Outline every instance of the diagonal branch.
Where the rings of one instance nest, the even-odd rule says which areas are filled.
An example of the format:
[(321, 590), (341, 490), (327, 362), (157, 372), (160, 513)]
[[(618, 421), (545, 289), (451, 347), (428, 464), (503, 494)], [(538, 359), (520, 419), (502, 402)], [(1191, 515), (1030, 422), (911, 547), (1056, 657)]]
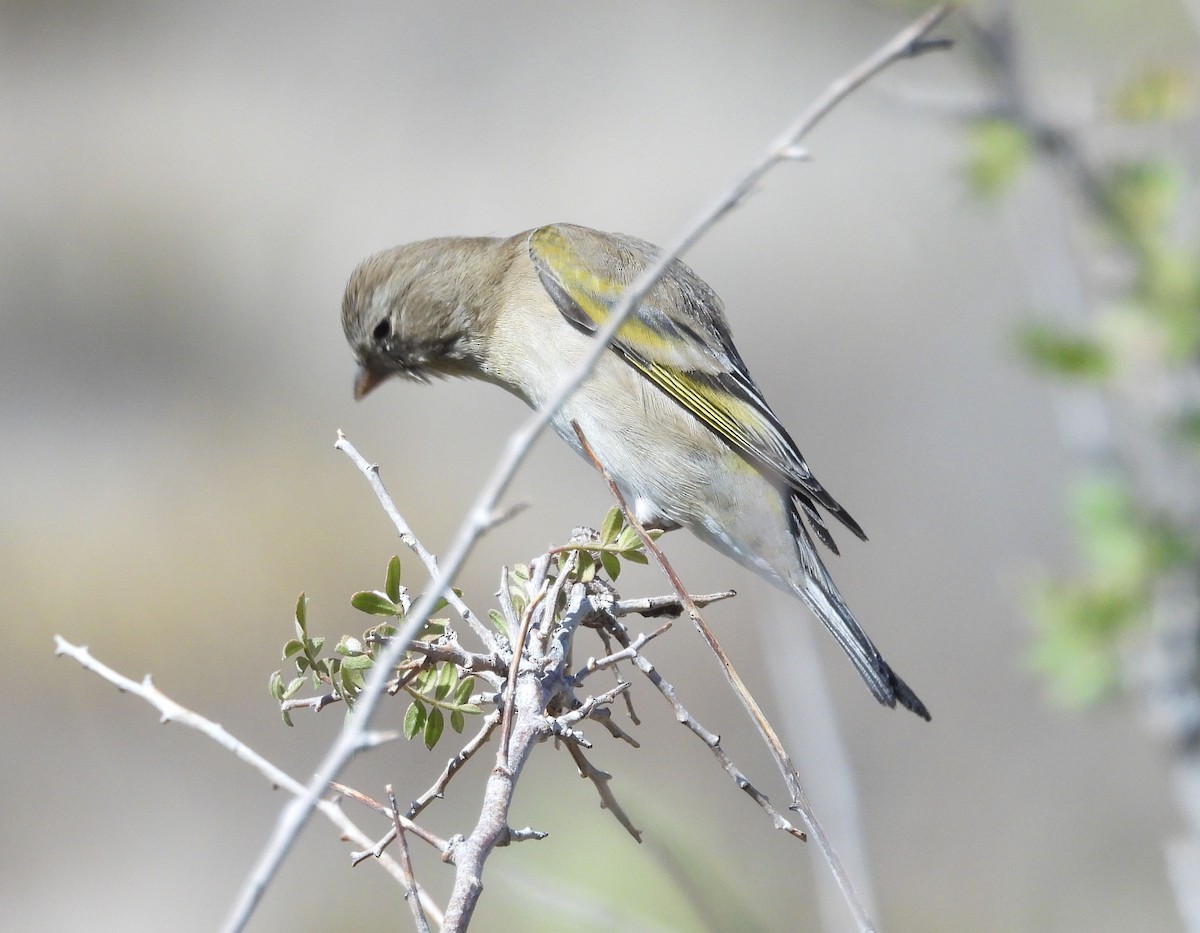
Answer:
[(356, 713), (325, 754), (304, 794), (291, 800), (281, 812), (272, 835), (241, 888), (226, 926), (229, 931), (242, 931), (324, 790), (359, 749), (388, 676), (410, 641), (426, 623), (437, 600), (447, 591), (481, 536), (493, 525), (500, 499), (535, 441), (564, 403), (586, 379), (620, 327), (670, 265), (742, 199), (769, 170), (781, 162), (795, 158), (802, 139), (846, 97), (892, 63), (946, 45), (942, 42), (930, 42), (925, 36), (949, 13), (949, 6), (939, 5), (905, 28), (843, 76), (837, 78), (737, 180), (705, 210), (691, 224), (623, 294), (574, 372), (526, 422), (512, 435), (495, 470), (472, 505), (432, 583), (412, 609), (396, 637), (373, 667), (356, 706)]

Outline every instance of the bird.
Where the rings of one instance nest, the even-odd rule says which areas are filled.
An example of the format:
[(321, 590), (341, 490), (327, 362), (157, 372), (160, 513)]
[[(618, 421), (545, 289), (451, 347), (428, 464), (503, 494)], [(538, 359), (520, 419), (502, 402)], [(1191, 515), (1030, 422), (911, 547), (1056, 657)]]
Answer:
[[(753, 379), (735, 345), (720, 297), (694, 272), (677, 258), (622, 324), (588, 378), (551, 419), (552, 430), (581, 454), (575, 422), (641, 523), (666, 530), (682, 527), (781, 589), (798, 597), (829, 630), (881, 705), (905, 707), (927, 721), (931, 718), (926, 706), (886, 662), (850, 610), (822, 560), (814, 540), (838, 554), (826, 515), (865, 541), (863, 529), (819, 482)], [(392, 376), (426, 383), (437, 377), (468, 377), (497, 385), (538, 409), (577, 367), (626, 288), (661, 254), (658, 248), (642, 239), (559, 222), (506, 237), (442, 237), (396, 246), (366, 258), (350, 275), (342, 305), (342, 327), (358, 364), (353, 396), (359, 400)]]

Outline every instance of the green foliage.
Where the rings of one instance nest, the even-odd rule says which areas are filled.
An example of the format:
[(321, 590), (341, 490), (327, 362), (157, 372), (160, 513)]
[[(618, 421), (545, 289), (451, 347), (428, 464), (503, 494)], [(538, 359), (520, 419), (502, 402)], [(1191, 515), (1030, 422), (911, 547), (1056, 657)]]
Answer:
[(974, 192), (982, 198), (995, 199), (1006, 193), (1032, 160), (1033, 148), (1028, 134), (1013, 121), (999, 118), (989, 118), (975, 121), (969, 129), (970, 154), (966, 166), (967, 181)]
[[(375, 661), (377, 651), (393, 637), (411, 605), (409, 594), (401, 584), (400, 558), (393, 556), (388, 562), (383, 590), (356, 592), (351, 598), (351, 606), (368, 615), (392, 619), (372, 626), (360, 637), (343, 635), (335, 647), (333, 656), (322, 657), (326, 638), (308, 634), (307, 599), (302, 593), (297, 603), (295, 615), (296, 636), (283, 646), (283, 660), (292, 660), (296, 675), (285, 686), (282, 672), (276, 671), (270, 678), (270, 693), (280, 704), (293, 697), (310, 677), (313, 689), (332, 692), (351, 710)], [(467, 716), (482, 713), (479, 706), (469, 702), (475, 677), (463, 674), (451, 661), (432, 662), (419, 652), (409, 651), (397, 668), (397, 688), (406, 691), (413, 700), (404, 718), (404, 732), (409, 739), (420, 733), (427, 747), (432, 749), (444, 731), (445, 718), (448, 714), (452, 728), (461, 733)], [(429, 619), (416, 638), (423, 641), (445, 635), (446, 620)], [(294, 725), (286, 709), (281, 715), (288, 726)], [(435, 610), (445, 605), (444, 599)]]
[[(1094, 166), (1090, 153), (1069, 134), (1038, 128), (1036, 139), (1057, 141), (1039, 148), (1041, 154), (1061, 160), (1062, 177), (1073, 180), (1105, 247), (1129, 273), (1125, 288), (1115, 289), (1088, 324), (1071, 332), (1040, 320), (1026, 325), (1016, 334), (1021, 353), (1041, 371), (1059, 380), (1088, 381), (1117, 393), (1129, 379), (1152, 380), (1158, 386), (1191, 379), (1200, 353), (1200, 248), (1192, 221), (1181, 208), (1194, 195), (1192, 169), (1164, 155), (1114, 159)], [(1070, 514), (1083, 566), (1074, 577), (1041, 583), (1028, 597), (1037, 632), (1031, 663), (1046, 674), (1057, 697), (1072, 705), (1085, 705), (1109, 693), (1120, 681), (1121, 654), (1132, 633), (1144, 627), (1158, 580), (1200, 555), (1200, 529), (1174, 528), (1142, 506), (1127, 474), (1115, 473), (1078, 482), (1071, 494)], [(1004, 121), (988, 120), (971, 126), (968, 172), (980, 196), (993, 198), (1007, 189), (1034, 150), (1024, 129)], [(1181, 119), (1194, 110), (1195, 78), (1178, 69), (1158, 67), (1139, 74), (1113, 96), (1111, 112), (1122, 120), (1147, 122)], [(1161, 437), (1170, 455), (1200, 455), (1200, 409), (1163, 420)]]
[[(325, 655), (326, 638), (309, 634), (306, 597), (301, 594), (295, 609), (295, 636), (283, 646), (283, 659), (294, 667), (290, 680), (279, 670), (270, 675), (270, 693), (281, 705), (292, 699), (307, 682), (323, 695), (331, 694), (352, 710), (382, 647), (395, 635), (413, 603), (401, 580), (400, 559), (394, 556), (388, 561), (383, 589), (355, 592), (349, 601), (355, 609), (379, 621), (360, 636), (342, 635), (330, 656)], [(476, 679), (449, 660), (435, 660), (438, 639), (447, 636), (447, 620), (431, 618), (417, 635), (417, 641), (433, 642), (428, 652), (409, 650), (398, 665), (388, 692), (407, 694), (411, 700), (403, 719), (403, 734), (410, 740), (418, 737), (431, 750), (444, 734), (447, 723), (454, 732), (463, 733), (467, 715), (481, 715), (481, 707), (471, 701)], [(594, 538), (554, 549), (548, 575), (568, 574), (564, 582), (590, 582), (600, 573), (615, 581), (624, 561), (647, 564), (642, 542), (636, 531), (625, 523), (621, 510), (612, 508)], [(509, 570), (506, 595), (516, 619), (521, 619), (534, 601), (531, 567), (518, 563)], [(487, 614), (494, 628), (511, 641), (518, 633), (510, 631), (504, 614), (494, 609)], [(293, 725), (288, 710), (280, 710), (286, 725)], [(447, 604), (443, 598), (434, 608), (437, 612)], [(559, 587), (560, 599), (565, 601), (565, 587)]]
[[(578, 556), (572, 578), (585, 583), (593, 579), (601, 569), (610, 581), (616, 581), (622, 569), (622, 561), (646, 565), (648, 561), (641, 538), (633, 527), (627, 524), (620, 509), (614, 505), (607, 513), (596, 539), (566, 546), (562, 551), (574, 551)], [(663, 531), (656, 529), (647, 532), (652, 540), (660, 536)]]
[(1174, 529), (1141, 513), (1125, 482), (1113, 477), (1095, 477), (1077, 484), (1071, 498), (1071, 520), (1085, 564), (1083, 571), (1072, 580), (1044, 582), (1029, 595), (1030, 609), (1038, 631), (1031, 658), (1033, 665), (1047, 675), (1057, 699), (1073, 707), (1085, 706), (1107, 696), (1119, 683), (1121, 646), (1127, 634), (1145, 625), (1155, 579), (1165, 571), (1195, 558), (1193, 545)]
[(1017, 344), (1023, 355), (1041, 370), (1056, 376), (1083, 379), (1100, 380), (1112, 375), (1114, 367), (1111, 356), (1100, 341), (1090, 336), (1066, 332), (1043, 321), (1025, 323), (1017, 332)]
[(1119, 119), (1143, 122), (1163, 122), (1183, 120), (1194, 112), (1196, 93), (1196, 83), (1194, 75), (1179, 67), (1167, 66), (1155, 66), (1137, 75), (1114, 94), (1111, 105), (1112, 112)]

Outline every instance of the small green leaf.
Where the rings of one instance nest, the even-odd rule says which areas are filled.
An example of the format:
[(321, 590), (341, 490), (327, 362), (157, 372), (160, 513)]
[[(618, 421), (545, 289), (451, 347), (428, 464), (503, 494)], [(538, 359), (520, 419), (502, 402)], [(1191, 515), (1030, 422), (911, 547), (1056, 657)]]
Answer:
[(498, 610), (494, 609), (488, 609), (488, 616), (489, 620), (495, 629), (500, 633), (506, 635), (508, 634), (507, 625), (502, 613)]
[(455, 732), (461, 734), (465, 727), (465, 718), (461, 710), (456, 709), (451, 711), (450, 718), (451, 725)]
[(457, 680), (457, 670), (455, 666), (448, 662), (442, 662), (439, 666), (437, 676), (434, 695), (437, 700), (444, 700), (455, 684)]
[(323, 648), (325, 641), (325, 636), (319, 636), (311, 639), (307, 642), (308, 646), (308, 652), (314, 656), (314, 657), (320, 653)]
[(286, 660), (293, 655), (302, 652), (304, 647), (303, 641), (299, 639), (290, 639), (285, 645), (283, 649), (282, 658)]
[(289, 727), (293, 727), (293, 723), (289, 712), (285, 711), (281, 711), (281, 716), (283, 723)]
[(286, 700), (292, 698), (300, 689), (306, 681), (306, 677), (300, 676), (290, 681), (282, 695), (282, 699)]
[(622, 529), (623, 525), (623, 515), (621, 511), (617, 506), (612, 506), (606, 515), (600, 530), (600, 544), (605, 545), (612, 543)]
[(480, 706), (476, 704), (466, 703), (458, 707), (464, 714), (473, 715), (478, 715), (482, 713), (482, 710)]
[(1034, 147), (1025, 131), (1008, 119), (990, 118), (978, 121), (972, 126), (969, 137), (971, 152), (966, 165), (967, 179), (973, 190), (983, 198), (996, 198), (1007, 191), (1031, 161)]
[(400, 598), (401, 563), (399, 557), (394, 555), (389, 560), (386, 573), (385, 588), (385, 593), (390, 600), (394, 603), (398, 603)]
[(350, 668), (343, 666), (340, 672), (340, 677), (343, 690), (343, 694), (348, 700), (350, 695), (356, 695), (361, 688), (364, 682), (361, 670)]
[(1196, 96), (1196, 82), (1194, 76), (1181, 67), (1159, 66), (1140, 73), (1113, 97), (1113, 110), (1119, 118), (1136, 121), (1166, 121), (1184, 118), (1193, 110)]
[(270, 695), (278, 701), (282, 701), (284, 689), (281, 671), (275, 671), (270, 675), (269, 682)]
[(429, 619), (422, 629), (422, 636), (439, 636), (445, 634), (448, 619)]
[(308, 601), (303, 591), (298, 598), (295, 611), (295, 620), (302, 630), (306, 628), (307, 623), (306, 618), (306, 613)]
[(620, 573), (621, 567), (621, 563), (617, 555), (609, 551), (600, 551), (599, 557), (605, 573), (611, 581), (616, 581)]
[(1106, 348), (1091, 336), (1069, 333), (1045, 323), (1038, 322), (1026, 325), (1017, 332), (1018, 345), (1026, 357), (1039, 367), (1057, 375), (1093, 380), (1105, 378), (1113, 374), (1114, 368), (1113, 362)]
[(621, 531), (616, 543), (616, 549), (619, 551), (627, 551), (641, 546), (641, 540), (634, 528), (627, 526)]
[(473, 691), (474, 685), (474, 676), (467, 676), (459, 681), (453, 691), (453, 702), (459, 706), (466, 704)]
[(354, 594), (351, 598), (351, 605), (362, 612), (375, 615), (402, 616), (402, 608), (395, 603), (385, 594), (378, 591), (362, 591)]
[(410, 685), (413, 690), (419, 693), (427, 693), (431, 683), (436, 674), (436, 669), (431, 667), (424, 669), (414, 677)]
[(439, 740), (444, 730), (444, 717), (442, 712), (438, 707), (434, 707), (429, 710), (425, 723), (423, 737), (426, 748), (432, 750)]
[(644, 552), (640, 550), (634, 550), (632, 549), (621, 553), (621, 557), (623, 560), (643, 565), (648, 564), (648, 558)]
[(426, 713), (424, 705), (418, 700), (414, 699), (406, 712), (403, 723), (403, 733), (406, 739), (410, 740), (424, 728), (426, 719)]
[(595, 561), (587, 554), (580, 552), (580, 558), (576, 576), (578, 581), (585, 584), (592, 581), (596, 575), (597, 565)]
[(373, 659), (368, 655), (363, 654), (349, 655), (342, 659), (342, 670), (355, 670), (360, 671), (368, 669), (374, 664)]
[(345, 656), (362, 654), (364, 650), (362, 642), (358, 639), (348, 635), (344, 635), (339, 641), (334, 650), (340, 655)]

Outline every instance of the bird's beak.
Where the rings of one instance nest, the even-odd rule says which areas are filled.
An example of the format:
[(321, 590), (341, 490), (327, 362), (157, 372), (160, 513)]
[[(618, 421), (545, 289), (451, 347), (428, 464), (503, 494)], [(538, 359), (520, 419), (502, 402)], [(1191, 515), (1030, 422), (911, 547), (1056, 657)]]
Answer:
[(362, 362), (359, 366), (354, 383), (354, 400), (360, 400), (380, 384), (388, 378), (389, 372), (377, 366), (372, 366), (371, 362)]

